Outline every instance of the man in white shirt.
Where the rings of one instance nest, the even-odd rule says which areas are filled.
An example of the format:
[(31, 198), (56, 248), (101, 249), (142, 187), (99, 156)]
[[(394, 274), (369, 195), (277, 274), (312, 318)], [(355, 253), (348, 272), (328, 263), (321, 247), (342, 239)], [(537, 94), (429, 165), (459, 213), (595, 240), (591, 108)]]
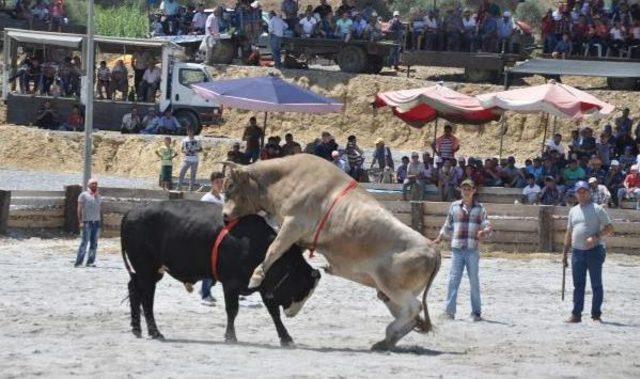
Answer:
[(336, 150), (334, 150), (331, 154), (332, 159), (332, 163), (337, 167), (344, 172), (348, 172), (349, 171), (346, 163), (344, 159), (341, 158), (340, 153)]
[(139, 91), (140, 96), (139, 101), (155, 102), (156, 91), (158, 91), (161, 77), (161, 72), (159, 68), (154, 65), (156, 64), (152, 61), (149, 66), (145, 71), (142, 78)]
[(270, 41), (270, 45), (272, 53), (272, 57), (276, 68), (281, 68), (281, 42), (284, 35), (284, 31), (289, 27), (274, 11), (271, 11), (268, 26)]
[(212, 36), (215, 40), (219, 39), (219, 18), (221, 11), (220, 7), (216, 7), (212, 13), (208, 16), (205, 22), (205, 26), (206, 32), (204, 33), (208, 36)]
[(556, 151), (562, 156), (566, 155), (565, 154), (565, 148), (563, 144), (561, 143), (562, 139), (562, 135), (558, 133), (556, 133), (553, 137), (552, 139), (548, 140), (546, 144), (545, 145), (545, 153), (548, 154), (552, 152), (550, 151)]
[[(213, 172), (210, 177), (211, 188), (210, 192), (207, 192), (200, 200), (204, 202), (208, 202), (220, 205), (220, 214), (224, 204), (225, 198), (222, 192), (223, 188), (224, 174), (220, 172)], [(213, 279), (202, 279), (200, 294), (201, 296), (202, 304), (208, 306), (215, 306), (216, 299), (211, 294), (211, 288), (215, 283)]]
[(462, 21), (463, 27), (463, 42), (466, 49), (467, 47), (467, 51), (475, 52), (477, 47), (477, 24), (475, 15), (473, 15), (469, 9), (465, 9), (463, 13)]
[(538, 198), (541, 191), (540, 187), (535, 183), (535, 176), (531, 174), (527, 175), (527, 180), (528, 184), (523, 188), (522, 193), (522, 203), (527, 204), (534, 204), (538, 203)]
[(312, 37), (314, 34), (317, 23), (316, 19), (312, 16), (312, 13), (308, 11), (307, 13), (306, 11), (306, 16), (300, 20), (299, 25), (301, 26), (302, 32), (303, 33), (301, 33), (303, 37), (308, 38)]
[(201, 34), (205, 34), (206, 20), (207, 22), (208, 16), (204, 12), (204, 5), (199, 3), (192, 19), (192, 28), (195, 33), (199, 35)]
[(196, 139), (193, 128), (189, 128), (187, 131), (188, 135), (182, 142), (182, 152), (184, 155), (184, 159), (179, 175), (178, 188), (181, 190), (187, 170), (190, 170), (189, 190), (194, 190), (196, 182), (196, 175), (198, 167), (199, 158), (198, 154), (203, 150), (200, 140)]

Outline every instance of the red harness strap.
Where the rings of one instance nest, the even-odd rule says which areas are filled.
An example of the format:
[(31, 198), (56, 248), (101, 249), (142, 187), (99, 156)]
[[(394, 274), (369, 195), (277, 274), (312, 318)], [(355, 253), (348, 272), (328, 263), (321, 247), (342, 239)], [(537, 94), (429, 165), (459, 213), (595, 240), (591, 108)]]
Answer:
[(320, 221), (318, 225), (314, 234), (312, 245), (310, 249), (310, 257), (314, 257), (314, 252), (316, 248), (317, 242), (321, 232), (325, 226), (330, 216), (333, 209), (339, 200), (341, 199), (358, 186), (358, 181), (353, 180), (334, 198), (329, 208)]
[(213, 246), (211, 253), (211, 266), (213, 275), (216, 281), (219, 281), (218, 272), (219, 249), (224, 239), (231, 230), (235, 227), (239, 220), (237, 219), (232, 221), (225, 225), (218, 235)]

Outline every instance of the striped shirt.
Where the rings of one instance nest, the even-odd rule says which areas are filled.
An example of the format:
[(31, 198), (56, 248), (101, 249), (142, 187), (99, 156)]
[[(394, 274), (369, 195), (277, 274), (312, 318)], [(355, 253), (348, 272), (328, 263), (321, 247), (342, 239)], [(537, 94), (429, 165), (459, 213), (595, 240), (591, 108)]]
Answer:
[(443, 135), (436, 140), (436, 148), (438, 152), (440, 157), (446, 159), (453, 159), (455, 156), (455, 152), (459, 145), (458, 139), (454, 135), (449, 136)]
[(486, 229), (490, 226), (485, 208), (481, 203), (474, 201), (471, 209), (467, 209), (461, 199), (452, 203), (450, 207), (444, 224), (440, 232), (440, 236), (451, 236), (451, 248), (458, 249), (462, 249), (477, 250), (479, 243), (477, 236), (478, 231)]

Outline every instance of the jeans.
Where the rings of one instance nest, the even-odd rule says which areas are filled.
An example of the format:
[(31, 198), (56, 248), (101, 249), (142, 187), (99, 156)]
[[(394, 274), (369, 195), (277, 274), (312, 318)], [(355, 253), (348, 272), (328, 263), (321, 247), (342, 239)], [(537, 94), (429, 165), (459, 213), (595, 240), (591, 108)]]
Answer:
[(189, 190), (193, 190), (196, 183), (196, 175), (198, 167), (198, 161), (190, 161), (184, 160), (179, 175), (178, 188), (181, 190), (187, 170), (191, 169), (190, 170)]
[(447, 297), (445, 303), (445, 310), (447, 314), (454, 316), (456, 312), (456, 303), (458, 290), (462, 277), (463, 271), (466, 265), (468, 276), (469, 276), (472, 313), (479, 316), (481, 315), (481, 302), (479, 282), (479, 254), (477, 250), (465, 249), (456, 249), (452, 249), (451, 264), (451, 268), (449, 276)]
[(100, 221), (84, 221), (81, 233), (81, 243), (79, 247), (76, 260), (75, 265), (81, 265), (84, 260), (85, 252), (86, 254), (87, 243), (89, 243), (89, 253), (87, 261), (87, 265), (93, 264), (95, 260), (97, 249), (97, 243), (99, 235), (100, 225)]
[(602, 268), (606, 255), (606, 250), (601, 244), (590, 250), (583, 250), (573, 249), (571, 262), (572, 266), (572, 274), (574, 286), (573, 299), (574, 304), (572, 314), (580, 318), (584, 307), (584, 299), (587, 270), (589, 274), (593, 294), (591, 315), (595, 318), (601, 316), (601, 307), (603, 300)]
[(259, 159), (260, 155), (260, 149), (256, 149), (254, 150), (247, 151), (245, 154), (247, 159), (250, 163), (256, 162)]
[(277, 36), (273, 34), (270, 34), (270, 46), (275, 67), (280, 69), (281, 65), (281, 42), (282, 38)]
[(214, 284), (214, 280), (212, 279), (203, 279), (201, 283), (201, 299), (205, 299), (211, 296), (211, 289)]

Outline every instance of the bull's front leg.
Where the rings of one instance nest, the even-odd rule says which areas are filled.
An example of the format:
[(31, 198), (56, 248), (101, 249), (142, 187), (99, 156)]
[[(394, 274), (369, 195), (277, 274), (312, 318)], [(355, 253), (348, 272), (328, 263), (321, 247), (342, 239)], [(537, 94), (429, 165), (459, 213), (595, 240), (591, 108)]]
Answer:
[(239, 305), (239, 294), (237, 290), (230, 288), (226, 286), (223, 286), (223, 290), (225, 299), (225, 308), (227, 315), (227, 324), (225, 334), (225, 342), (232, 343), (236, 343), (237, 339), (235, 329), (235, 319), (238, 313)]
[(264, 260), (261, 264), (256, 267), (251, 278), (250, 279), (248, 287), (250, 289), (258, 288), (264, 279), (267, 271), (286, 251), (290, 249), (292, 245), (299, 241), (305, 233), (305, 227), (294, 217), (289, 216), (284, 218), (283, 222), (276, 237), (269, 247)]

